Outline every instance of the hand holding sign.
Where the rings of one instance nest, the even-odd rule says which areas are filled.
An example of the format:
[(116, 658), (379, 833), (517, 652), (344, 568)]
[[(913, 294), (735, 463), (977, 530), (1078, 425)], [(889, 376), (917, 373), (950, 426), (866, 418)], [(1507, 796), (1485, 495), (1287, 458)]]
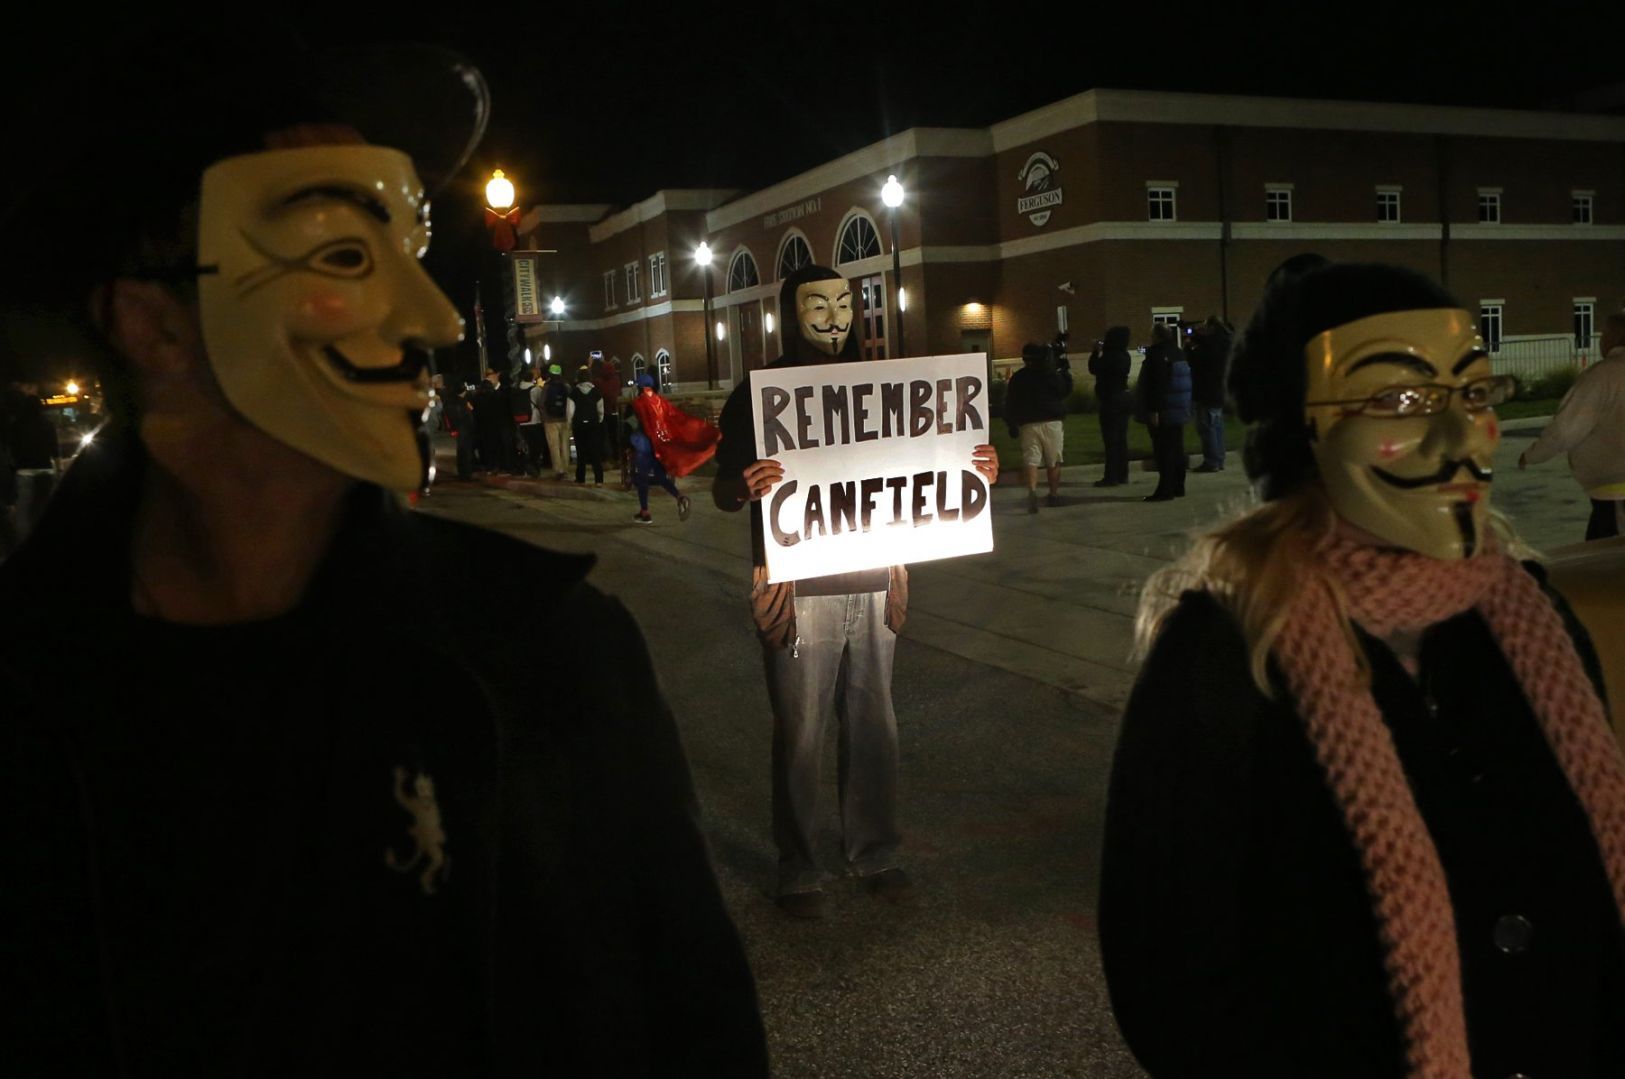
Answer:
[(769, 576), (777, 582), (992, 550), (987, 490), (997, 477), (997, 455), (987, 442), (985, 358), (973, 355), (776, 368), (751, 373), (758, 460), (744, 471), (748, 500), (762, 500)]
[(764, 497), (784, 478), (784, 468), (778, 461), (771, 459), (763, 459), (754, 462), (744, 470), (743, 475), (748, 495), (744, 501), (757, 501)]

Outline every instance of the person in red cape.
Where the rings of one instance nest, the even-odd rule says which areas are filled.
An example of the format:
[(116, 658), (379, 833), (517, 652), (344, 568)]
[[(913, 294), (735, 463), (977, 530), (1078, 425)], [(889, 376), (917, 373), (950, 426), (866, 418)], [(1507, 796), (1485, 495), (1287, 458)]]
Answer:
[(632, 404), (643, 433), (648, 437), (655, 459), (673, 477), (679, 478), (689, 474), (712, 458), (721, 436), (720, 431), (705, 420), (687, 413), (669, 402), (656, 391), (651, 377), (645, 374), (638, 377), (638, 393)]

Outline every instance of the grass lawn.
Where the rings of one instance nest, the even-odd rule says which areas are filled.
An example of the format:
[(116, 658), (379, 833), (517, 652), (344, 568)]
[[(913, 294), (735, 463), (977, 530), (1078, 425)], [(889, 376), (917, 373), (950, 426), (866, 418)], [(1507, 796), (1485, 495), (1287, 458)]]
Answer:
[[(1090, 413), (1073, 413), (1064, 418), (1064, 457), (1067, 465), (1103, 464), (1105, 459), (1098, 414)], [(1021, 468), (1021, 454), (1018, 440), (1010, 437), (1002, 419), (993, 422), (994, 443), (999, 453), (1001, 465), (1004, 469)], [(1151, 442), (1147, 426), (1130, 421), (1128, 436), (1129, 459), (1134, 460), (1151, 457)], [(1233, 450), (1242, 447), (1245, 427), (1233, 416), (1226, 416), (1226, 448)], [(1193, 454), (1200, 454), (1200, 445), (1193, 424), (1185, 424), (1185, 442), (1188, 451)]]
[[(1103, 464), (1105, 460), (1098, 415), (1093, 413), (1073, 413), (1064, 419), (1064, 453), (1067, 465)], [(1509, 401), (1496, 407), (1497, 416), (1503, 420), (1552, 415), (1558, 402), (1552, 400)], [(1018, 439), (1010, 437), (1002, 420), (995, 420), (993, 426), (994, 444), (998, 450), (1002, 467), (1006, 469), (1018, 468), (1022, 465)], [(1147, 426), (1130, 421), (1128, 442), (1130, 460), (1151, 457), (1151, 444)], [(1237, 451), (1243, 446), (1245, 428), (1234, 415), (1226, 416), (1225, 444), (1228, 451)], [(1193, 422), (1185, 425), (1184, 444), (1191, 455), (1200, 455), (1200, 445)]]

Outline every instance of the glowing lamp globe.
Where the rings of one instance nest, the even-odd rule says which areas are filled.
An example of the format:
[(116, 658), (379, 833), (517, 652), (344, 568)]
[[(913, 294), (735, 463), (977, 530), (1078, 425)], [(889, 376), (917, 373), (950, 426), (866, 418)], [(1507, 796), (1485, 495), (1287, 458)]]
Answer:
[(495, 169), (485, 188), (487, 205), (496, 210), (507, 210), (515, 204), (515, 187), (501, 169)]

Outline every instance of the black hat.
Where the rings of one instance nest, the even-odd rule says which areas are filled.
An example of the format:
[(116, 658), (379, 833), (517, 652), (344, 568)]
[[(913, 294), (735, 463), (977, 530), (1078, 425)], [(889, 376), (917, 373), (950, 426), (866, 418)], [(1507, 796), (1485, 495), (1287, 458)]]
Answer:
[(1414, 270), (1387, 264), (1336, 264), (1311, 253), (1290, 258), (1271, 274), (1257, 308), (1232, 350), (1229, 389), (1241, 421), (1250, 425), (1243, 457), (1245, 469), (1266, 501), (1284, 497), (1318, 475), (1311, 447), (1315, 433), (1303, 415), (1307, 388), (1307, 362), (1303, 351), (1310, 340), (1326, 330), (1373, 315), (1398, 311), (1461, 307), (1459, 302), (1437, 283)]
[[(290, 35), (267, 29), (227, 39), (177, 35), (133, 42), (105, 56), (89, 54), (28, 89), (49, 106), (24, 119), (18, 143), (30, 148), (0, 185), (0, 239), (8, 253), (0, 273), (0, 365), (25, 367), (45, 354), (84, 357), (94, 363), (100, 348), (86, 324), (84, 304), (93, 285), (129, 273), (185, 278), (194, 252), (186, 234), (187, 209), (199, 198), (202, 172), (216, 160), (266, 148), (265, 135), (301, 123), (341, 124), (356, 129), (370, 143), (407, 152), (430, 193), (442, 187), (465, 162), (485, 132), (490, 106), (486, 80), (467, 58), (439, 46), (404, 44), (317, 50)], [(169, 237), (166, 251), (151, 251), (154, 236)]]
[(7, 297), (16, 297), (11, 276), (25, 294), (44, 295), (95, 280), (128, 254), (128, 246), (155, 222), (164, 222), (197, 196), (203, 169), (222, 158), (263, 149), (265, 134), (301, 123), (342, 124), (357, 129), (369, 143), (407, 152), (431, 194), (445, 184), (469, 156), (483, 135), (490, 111), (485, 79), (468, 59), (439, 46), (408, 44), (315, 50), (293, 37), (271, 33), (225, 44), (191, 39), (127, 50), (114, 65), (72, 72), (73, 86), (39, 86), (52, 102), (50, 121), (32, 133), (27, 165), (12, 175), (26, 177), (25, 188), (8, 190), (0, 207), (0, 237), (8, 248)]

